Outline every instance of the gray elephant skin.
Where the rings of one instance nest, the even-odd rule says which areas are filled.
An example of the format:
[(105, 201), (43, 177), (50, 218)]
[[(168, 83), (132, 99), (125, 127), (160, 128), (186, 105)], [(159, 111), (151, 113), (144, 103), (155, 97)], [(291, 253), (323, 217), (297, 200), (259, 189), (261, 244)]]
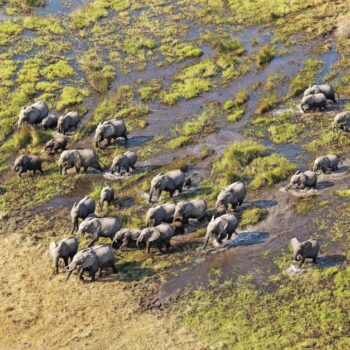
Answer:
[(99, 218), (91, 217), (87, 217), (80, 223), (78, 231), (78, 235), (81, 235), (87, 233), (91, 235), (92, 241), (88, 244), (88, 248), (94, 245), (94, 243), (98, 241), (100, 237), (110, 238), (113, 241), (115, 235), (121, 228), (120, 222), (117, 218), (111, 217)]
[(80, 120), (78, 113), (75, 111), (71, 111), (59, 117), (57, 124), (57, 131), (60, 133), (65, 134), (71, 130), (71, 129), (75, 129), (78, 127)]
[(150, 208), (147, 212), (146, 219), (146, 226), (148, 227), (152, 227), (157, 226), (162, 223), (171, 223), (173, 220), (174, 215), (175, 211), (175, 204), (169, 203), (165, 203), (167, 204), (159, 205)]
[(290, 184), (286, 187), (286, 191), (287, 190), (291, 188), (295, 189), (316, 188), (317, 182), (317, 173), (313, 171), (308, 171), (302, 172), (299, 170), (291, 177)]
[(171, 198), (177, 189), (181, 194), (185, 181), (186, 177), (184, 173), (180, 170), (174, 170), (166, 173), (159, 173), (153, 178), (151, 182), (151, 186), (149, 196), (149, 202), (152, 202), (152, 198), (155, 191), (157, 195), (157, 201), (160, 197), (162, 192), (163, 191), (169, 192)]
[(238, 221), (234, 215), (230, 214), (225, 214), (217, 218), (213, 216), (207, 227), (207, 230), (205, 238), (205, 242), (202, 249), (205, 249), (210, 239), (211, 240), (215, 240), (217, 244), (221, 244), (225, 238), (229, 240), (234, 233), (235, 233), (238, 226)]
[(42, 161), (39, 156), (33, 155), (23, 155), (18, 157), (17, 157), (14, 163), (13, 170), (14, 170), (19, 173), (17, 174), (20, 176), (28, 171), (33, 171), (33, 176), (36, 172), (37, 171), (41, 171), (39, 172), (43, 173), (42, 166)]
[(120, 230), (115, 234), (112, 245), (112, 247), (121, 251), (125, 247), (137, 246), (136, 245), (137, 240), (141, 234), (141, 230), (137, 229), (125, 228)]
[(99, 162), (98, 155), (93, 150), (89, 149), (72, 149), (70, 150), (66, 150), (62, 152), (60, 156), (58, 161), (59, 169), (59, 173), (62, 174), (62, 168), (65, 175), (68, 171), (66, 170), (74, 167), (78, 174), (80, 170), (82, 166), (85, 172), (90, 168), (96, 169), (100, 171), (104, 171), (103, 170)]
[(59, 153), (59, 151), (63, 152), (65, 150), (69, 140), (65, 135), (61, 134), (56, 134), (52, 139), (47, 142), (44, 149), (47, 153), (52, 154)]
[(184, 223), (188, 223), (189, 219), (196, 219), (201, 220), (205, 218), (206, 216), (207, 206), (206, 202), (202, 199), (193, 199), (195, 200), (185, 201), (178, 202), (175, 208), (174, 219), (174, 221), (178, 220), (183, 222)]
[(59, 260), (61, 259), (63, 260), (66, 267), (68, 266), (69, 260), (69, 258), (72, 262), (73, 257), (74, 257), (78, 250), (78, 240), (74, 237), (69, 237), (63, 239), (57, 243), (55, 242), (51, 242), (49, 246), (49, 253), (52, 261), (54, 262), (55, 266), (55, 273), (58, 274), (59, 270)]
[(312, 110), (317, 109), (322, 110), (326, 108), (327, 104), (327, 100), (326, 96), (322, 93), (317, 93), (319, 94), (314, 94), (305, 96), (302, 98), (301, 105), (301, 109), (305, 112), (309, 110)]
[(149, 227), (142, 230), (137, 240), (136, 244), (139, 249), (141, 242), (146, 244), (146, 250), (148, 254), (151, 252), (151, 247), (157, 247), (162, 254), (163, 252), (162, 247), (166, 253), (171, 246), (170, 244), (171, 238), (175, 235), (176, 229), (175, 225), (171, 224), (164, 224), (159, 225), (155, 227)]
[(325, 173), (329, 171), (337, 171), (338, 169), (339, 164), (342, 164), (340, 158), (336, 155), (328, 155), (326, 156), (321, 156), (317, 158), (314, 162), (313, 169), (314, 172), (321, 171)]
[(126, 141), (128, 140), (127, 133), (127, 129), (125, 124), (123, 120), (111, 120), (99, 123), (96, 129), (94, 138), (96, 147), (100, 147), (102, 142), (107, 139), (107, 145), (110, 145), (112, 139), (116, 140), (120, 137), (123, 137)]
[(317, 263), (317, 258), (319, 254), (320, 248), (320, 246), (317, 240), (308, 240), (303, 242), (299, 242), (297, 238), (292, 238), (290, 242), (290, 246), (291, 246), (293, 252), (293, 256), (292, 257), (295, 261), (299, 261), (299, 267), (301, 267), (307, 258), (312, 259), (313, 263)]
[(73, 226), (72, 230), (72, 234), (75, 230), (78, 230), (78, 220), (81, 219), (85, 219), (92, 214), (94, 214), (96, 206), (95, 202), (93, 198), (89, 196), (86, 196), (78, 202), (75, 202), (71, 210), (71, 217)]
[[(335, 103), (336, 102), (335, 95), (335, 91), (331, 84), (325, 83), (327, 84), (324, 84), (309, 86), (309, 88), (304, 91), (304, 96), (312, 95), (315, 94), (322, 93), (325, 95), (326, 99), (331, 100)], [(338, 97), (339, 99), (339, 95), (338, 93)]]
[(335, 117), (332, 125), (333, 131), (337, 128), (344, 131), (349, 132), (350, 132), (350, 112), (346, 111), (344, 112), (338, 113)]
[(58, 117), (54, 114), (50, 114), (44, 118), (41, 122), (41, 127), (44, 129), (52, 129), (57, 127), (58, 119)]
[(49, 111), (48, 105), (47, 105), (45, 101), (39, 101), (35, 103), (28, 107), (23, 107), (21, 111), (20, 112), (18, 120), (17, 125), (18, 128), (22, 126), (25, 122), (32, 125), (41, 123), (44, 118), (48, 115)]
[(218, 211), (221, 207), (224, 207), (226, 211), (229, 209), (236, 209), (238, 205), (241, 205), (244, 201), (247, 193), (247, 189), (246, 185), (242, 182), (235, 182), (230, 185), (222, 191), (221, 191), (217, 197), (216, 204), (215, 206)]
[(115, 264), (115, 259), (114, 252), (111, 246), (105, 245), (98, 245), (91, 248), (88, 248), (78, 252), (74, 257), (68, 268), (68, 274), (66, 280), (67, 281), (74, 270), (78, 268), (79, 276), (79, 280), (83, 281), (83, 276), (84, 272), (88, 272), (93, 282), (95, 279), (95, 274), (99, 271), (100, 277), (102, 273), (102, 269), (112, 268), (113, 272), (116, 273), (118, 272), (117, 268)]
[(112, 165), (110, 169), (110, 170), (112, 174), (116, 173), (120, 173), (123, 171), (130, 173), (128, 172), (133, 172), (135, 169), (135, 165), (137, 160), (137, 156), (135, 152), (131, 151), (129, 151), (121, 155), (120, 155), (114, 158)]
[(105, 186), (107, 187), (103, 187), (100, 193), (100, 198), (99, 205), (101, 210), (103, 209), (104, 205), (105, 201), (106, 202), (108, 206), (112, 203), (115, 197), (115, 193), (114, 189), (110, 186)]

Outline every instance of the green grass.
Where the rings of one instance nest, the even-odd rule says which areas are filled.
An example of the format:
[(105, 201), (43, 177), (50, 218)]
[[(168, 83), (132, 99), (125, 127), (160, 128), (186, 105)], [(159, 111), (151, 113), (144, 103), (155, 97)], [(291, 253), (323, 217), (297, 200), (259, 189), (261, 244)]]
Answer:
[(261, 67), (269, 63), (274, 59), (275, 55), (275, 48), (271, 46), (267, 45), (263, 45), (265, 46), (260, 47), (257, 53), (256, 60), (256, 62), (257, 66)]
[(236, 122), (241, 119), (244, 114), (245, 110), (243, 109), (239, 109), (235, 110), (226, 117), (227, 121), (232, 122)]
[(297, 134), (298, 136), (299, 125), (295, 124), (287, 123), (282, 123), (282, 124), (270, 126), (268, 130), (272, 141), (273, 142), (277, 144), (281, 144), (291, 142), (295, 142), (296, 140)]
[(310, 58), (305, 61), (304, 66), (299, 72), (292, 80), (289, 86), (289, 90), (288, 97), (292, 97), (298, 94), (303, 92), (308, 86), (315, 83), (316, 76), (319, 72), (322, 66), (322, 61), (315, 60)]
[(166, 59), (167, 63), (177, 62), (181, 62), (189, 58), (201, 57), (202, 53), (202, 50), (191, 45), (192, 44), (182, 43), (176, 39), (170, 41), (166, 41), (161, 45), (159, 49), (161, 53)]
[(63, 88), (61, 95), (57, 103), (56, 107), (58, 110), (62, 110), (68, 107), (69, 107), (82, 103), (85, 97), (89, 96), (89, 92), (87, 89), (77, 88), (76, 88), (72, 86), (68, 86)]
[(171, 149), (173, 150), (184, 146), (189, 143), (190, 143), (190, 138), (187, 136), (180, 136), (178, 137), (173, 139), (168, 142), (167, 146)]
[(267, 209), (263, 208), (252, 208), (250, 209), (246, 209), (242, 214), (240, 223), (240, 227), (244, 227), (250, 225), (254, 225), (263, 220), (268, 216), (269, 212)]
[(336, 191), (336, 195), (343, 198), (350, 198), (350, 190), (348, 189), (342, 189), (344, 190), (340, 190)]
[(265, 95), (259, 102), (258, 106), (255, 112), (255, 114), (259, 115), (266, 112), (270, 110), (274, 107), (280, 102), (280, 98), (275, 94), (271, 93), (273, 94), (268, 93), (270, 94)]

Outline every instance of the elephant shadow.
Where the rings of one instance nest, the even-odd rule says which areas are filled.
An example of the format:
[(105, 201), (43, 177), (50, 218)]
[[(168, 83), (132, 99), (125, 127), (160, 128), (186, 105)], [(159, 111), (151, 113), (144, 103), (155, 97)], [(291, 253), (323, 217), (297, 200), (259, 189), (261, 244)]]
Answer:
[(126, 147), (129, 148), (133, 148), (144, 145), (145, 144), (153, 139), (153, 136), (137, 136), (129, 138), (127, 142), (125, 142)]
[(329, 255), (327, 256), (319, 256), (317, 260), (317, 266), (322, 269), (323, 269), (336, 266), (343, 264), (346, 260), (346, 257), (343, 255)]
[(119, 272), (114, 274), (109, 273), (106, 275), (104, 274), (101, 278), (97, 278), (96, 281), (104, 283), (109, 282), (119, 281), (126, 282), (130, 282), (139, 281), (147, 277), (153, 276), (156, 272), (152, 269), (147, 267), (143, 267), (141, 263), (137, 261), (128, 261), (126, 262), (122, 262), (117, 264), (117, 269), (118, 267)]
[(334, 186), (334, 183), (329, 181), (321, 181), (317, 183), (317, 189), (324, 189)]
[(252, 201), (248, 203), (242, 205), (242, 207), (246, 207), (245, 206), (248, 208), (252, 207), (267, 208), (271, 208), (276, 206), (277, 204), (278, 206), (278, 201), (276, 200), (267, 200), (261, 199), (263, 200), (258, 200)]
[(344, 164), (340, 166), (339, 166), (337, 170), (333, 172), (336, 174), (340, 174), (345, 173), (349, 171), (349, 166), (348, 166)]

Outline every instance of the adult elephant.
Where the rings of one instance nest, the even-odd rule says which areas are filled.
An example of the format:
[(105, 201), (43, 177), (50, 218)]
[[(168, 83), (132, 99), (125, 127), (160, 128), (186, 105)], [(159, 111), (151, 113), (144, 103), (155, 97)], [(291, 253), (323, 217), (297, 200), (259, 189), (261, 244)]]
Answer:
[(154, 206), (147, 211), (146, 220), (146, 226), (149, 227), (153, 227), (158, 225), (162, 223), (171, 223), (173, 220), (175, 209), (175, 204), (170, 203), (166, 203), (166, 204)]
[(333, 121), (332, 126), (333, 132), (337, 128), (344, 131), (349, 132), (350, 132), (350, 113), (349, 111), (345, 111), (340, 113), (339, 113), (334, 117), (334, 121)]
[(28, 171), (33, 171), (33, 175), (34, 175), (36, 171), (41, 171), (39, 172), (43, 173), (42, 166), (42, 162), (41, 158), (35, 155), (23, 155), (16, 158), (13, 169), (17, 172), (20, 177), (22, 173), (26, 173)]
[(63, 260), (66, 267), (68, 266), (69, 258), (72, 261), (73, 258), (77, 252), (78, 248), (78, 242), (77, 238), (73, 237), (69, 237), (63, 239), (57, 243), (55, 242), (51, 242), (49, 246), (49, 253), (51, 258), (55, 265), (55, 274), (58, 274), (59, 270), (59, 260), (61, 259)]
[(149, 196), (149, 202), (151, 203), (154, 192), (158, 193), (157, 194), (157, 201), (160, 197), (162, 192), (163, 191), (169, 192), (171, 198), (177, 189), (181, 194), (185, 181), (186, 177), (184, 173), (180, 170), (174, 170), (166, 173), (159, 173), (153, 178), (151, 182), (151, 186)]
[(303, 97), (300, 107), (304, 113), (309, 110), (320, 109), (318, 110), (323, 110), (326, 108), (327, 104), (327, 100), (326, 96), (322, 93), (316, 93), (318, 94), (314, 94), (308, 95)]
[(341, 165), (342, 163), (340, 159), (337, 155), (329, 154), (331, 155), (322, 156), (318, 157), (314, 162), (313, 169), (314, 172), (321, 171), (326, 174), (328, 171), (337, 171), (340, 163)]
[(190, 218), (200, 220), (206, 217), (207, 205), (205, 201), (202, 199), (193, 199), (195, 200), (187, 201), (182, 201), (178, 203), (177, 204), (175, 210), (174, 217), (174, 221), (178, 220), (183, 222), (183, 223), (187, 224)]
[(60, 133), (65, 134), (69, 131), (74, 128), (75, 130), (78, 126), (80, 121), (80, 119), (77, 111), (71, 111), (59, 117), (57, 124), (57, 131)]
[(89, 216), (93, 215), (95, 211), (96, 207), (96, 204), (93, 198), (89, 196), (86, 196), (77, 203), (78, 202), (75, 202), (71, 210), (71, 216), (73, 227), (71, 233), (72, 233), (76, 230), (78, 230), (78, 220), (81, 219), (85, 219)]
[(98, 156), (93, 150), (89, 149), (72, 149), (70, 150), (66, 150), (62, 152), (60, 156), (58, 161), (59, 169), (59, 173), (62, 174), (62, 169), (64, 174), (66, 174), (68, 169), (75, 167), (77, 173), (79, 173), (82, 166), (84, 168), (84, 172), (86, 172), (88, 168), (93, 168), (101, 171), (103, 170), (99, 162)]
[[(309, 86), (304, 92), (304, 96), (312, 95), (320, 93), (323, 93), (326, 97), (328, 100), (332, 100), (335, 104), (336, 100), (335, 95), (335, 91), (332, 85), (327, 83), (323, 84)], [(338, 93), (338, 97), (339, 99), (339, 95)]]
[(100, 147), (103, 140), (107, 140), (107, 145), (110, 145), (112, 139), (117, 140), (117, 138), (122, 137), (127, 141), (128, 140), (127, 133), (127, 129), (125, 124), (123, 120), (111, 120), (99, 123), (96, 129), (94, 138), (96, 147)]
[(88, 272), (93, 282), (95, 279), (95, 274), (99, 271), (100, 276), (103, 268), (104, 269), (112, 268), (114, 274), (118, 272), (117, 268), (115, 264), (115, 259), (114, 252), (111, 246), (105, 245), (98, 245), (91, 248), (84, 249), (76, 254), (68, 268), (68, 274), (66, 280), (67, 281), (75, 269), (78, 269), (79, 273), (79, 280), (83, 281), (83, 276), (84, 272)]
[(25, 123), (32, 124), (37, 124), (41, 123), (44, 118), (48, 115), (49, 111), (48, 104), (44, 101), (39, 101), (35, 103), (28, 107), (23, 107), (21, 111), (20, 112), (17, 124), (17, 127), (19, 128)]
[(301, 242), (296, 238), (292, 238), (290, 242), (290, 245), (293, 251), (293, 255), (292, 258), (296, 261), (300, 261), (299, 266), (300, 268), (307, 258), (312, 259), (315, 264), (317, 263), (317, 258), (320, 250), (320, 246), (317, 240), (309, 240), (302, 242)]

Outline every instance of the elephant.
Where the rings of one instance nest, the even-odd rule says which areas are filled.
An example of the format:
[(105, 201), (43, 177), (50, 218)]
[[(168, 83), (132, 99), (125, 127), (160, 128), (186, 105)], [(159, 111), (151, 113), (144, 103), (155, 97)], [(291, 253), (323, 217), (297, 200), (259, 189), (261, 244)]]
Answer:
[(58, 274), (59, 270), (59, 259), (63, 259), (64, 263), (67, 268), (69, 260), (69, 258), (72, 262), (73, 257), (74, 257), (78, 250), (78, 240), (74, 237), (68, 237), (70, 238), (65, 238), (58, 242), (59, 243), (53, 242), (51, 242), (49, 246), (49, 253), (52, 260), (55, 264), (55, 274)]
[(230, 214), (225, 214), (216, 218), (213, 216), (207, 227), (207, 230), (205, 238), (205, 242), (202, 249), (204, 250), (208, 244), (209, 240), (215, 240), (219, 244), (221, 244), (223, 239), (227, 238), (229, 240), (234, 233), (235, 233), (238, 226), (238, 220), (234, 215)]
[(157, 190), (157, 200), (160, 198), (162, 191), (168, 191), (171, 198), (177, 189), (181, 194), (186, 177), (185, 174), (180, 170), (174, 170), (166, 173), (159, 173), (153, 178), (151, 182), (151, 186), (149, 196), (149, 202), (152, 202), (153, 193)]
[(79, 173), (82, 166), (85, 173), (88, 168), (93, 168), (98, 170), (102, 172), (103, 170), (99, 162), (98, 155), (93, 150), (89, 149), (69, 149), (71, 150), (66, 150), (62, 152), (60, 156), (58, 161), (59, 169), (59, 173), (62, 174), (62, 168), (65, 175), (68, 169), (75, 167), (77, 173)]
[(83, 276), (84, 272), (89, 272), (92, 281), (96, 280), (95, 279), (95, 275), (99, 270), (99, 277), (102, 273), (102, 269), (112, 268), (114, 273), (119, 272), (115, 264), (115, 259), (114, 252), (111, 246), (105, 245), (98, 245), (93, 247), (82, 250), (77, 253), (68, 267), (68, 274), (66, 280), (67, 281), (74, 270), (77, 268), (79, 273), (79, 280), (83, 281)]
[(48, 129), (55, 128), (57, 127), (58, 119), (57, 115), (53, 114), (50, 114), (44, 118), (41, 122), (41, 127), (44, 129)]
[(345, 111), (345, 112), (338, 113), (335, 117), (332, 125), (333, 131), (337, 128), (343, 130), (347, 132), (350, 132), (350, 113), (349, 111)]
[(149, 255), (151, 247), (157, 247), (162, 254), (162, 248), (164, 247), (166, 253), (170, 247), (170, 241), (172, 237), (176, 234), (176, 227), (178, 226), (178, 222), (173, 224), (161, 224), (157, 226), (153, 227), (149, 227), (142, 230), (136, 242), (136, 246), (139, 248), (140, 243), (142, 242), (146, 243), (146, 250)]
[(75, 129), (77, 128), (80, 121), (80, 119), (77, 111), (71, 111), (63, 115), (58, 118), (57, 126), (57, 130), (59, 133), (66, 134), (69, 130), (73, 128)]
[(107, 202), (108, 207), (111, 204), (115, 197), (115, 193), (114, 189), (110, 186), (106, 186), (108, 187), (103, 187), (100, 193), (100, 198), (99, 205), (101, 210), (102, 210), (105, 202)]
[(317, 263), (317, 258), (320, 250), (320, 246), (317, 240), (307, 240), (303, 242), (301, 242), (296, 238), (292, 238), (290, 242), (290, 245), (293, 251), (292, 259), (296, 261), (300, 261), (299, 265), (299, 269), (302, 266), (306, 259), (307, 258), (308, 258), (312, 259), (315, 264)]
[[(336, 101), (335, 97), (335, 93), (334, 89), (331, 84), (326, 83), (326, 84), (315, 85), (311, 86), (304, 91), (304, 95), (302, 96), (306, 96), (315, 94), (322, 93), (325, 95), (326, 99), (331, 100), (335, 103)], [(338, 93), (338, 97), (339, 99), (339, 95)]]
[(300, 172), (300, 170), (296, 170), (298, 171), (291, 177), (290, 184), (286, 187), (286, 191), (287, 190), (291, 188), (295, 189), (316, 188), (317, 182), (317, 173), (313, 171), (310, 171)]
[(314, 172), (321, 171), (325, 173), (329, 171), (337, 171), (338, 169), (339, 164), (343, 164), (342, 163), (340, 159), (337, 155), (329, 155), (325, 156), (321, 156), (317, 158), (314, 162), (313, 169)]
[(47, 142), (44, 149), (47, 153), (52, 154), (58, 153), (59, 151), (63, 152), (65, 150), (69, 140), (65, 135), (61, 134), (56, 134), (52, 139)]
[(49, 111), (48, 104), (44, 101), (39, 101), (35, 103), (28, 107), (23, 107), (21, 111), (20, 110), (19, 118), (17, 123), (17, 127), (19, 128), (24, 124), (22, 123), (27, 123), (32, 125), (41, 123), (44, 118), (48, 115)]
[(119, 247), (120, 252), (124, 247), (128, 247), (130, 246), (132, 242), (134, 242), (136, 247), (136, 242), (139, 237), (141, 233), (141, 230), (137, 229), (124, 228), (124, 229), (119, 230), (115, 235), (113, 240), (112, 247), (116, 249)]
[(84, 220), (85, 219), (92, 214), (94, 214), (96, 206), (95, 202), (93, 198), (89, 196), (86, 196), (77, 203), (77, 202), (74, 203), (72, 208), (71, 211), (71, 220), (72, 218), (73, 227), (71, 233), (72, 233), (76, 230), (78, 230), (78, 220), (79, 218)]
[(175, 204), (169, 203), (165, 203), (167, 204), (159, 205), (150, 208), (147, 212), (146, 219), (146, 223), (147, 227), (152, 227), (157, 226), (162, 223), (171, 223), (173, 220), (174, 215), (175, 211)]
[(303, 97), (301, 103), (301, 108), (304, 113), (308, 110), (317, 109), (321, 110), (325, 109), (325, 108), (327, 104), (327, 100), (326, 96), (322, 93), (318, 93), (316, 94), (308, 95)]
[(236, 209), (237, 206), (242, 204), (244, 201), (247, 191), (246, 185), (242, 182), (235, 182), (230, 185), (222, 191), (219, 194), (216, 201), (216, 208), (218, 211), (220, 207), (224, 207), (226, 211), (229, 209)]
[(188, 222), (190, 218), (195, 219), (201, 220), (206, 217), (207, 206), (206, 202), (202, 199), (193, 199), (195, 200), (187, 201), (182, 201), (178, 203), (177, 204), (175, 208), (174, 219), (174, 221), (178, 220), (183, 222), (184, 223), (188, 223)]
[(115, 235), (121, 228), (120, 222), (118, 218), (110, 217), (100, 218), (92, 217), (88, 217), (83, 220), (79, 226), (78, 233), (76, 234), (81, 235), (85, 233), (89, 233), (92, 237), (92, 241), (88, 244), (88, 248), (94, 245), (94, 243), (98, 241), (100, 237), (104, 237), (109, 238), (113, 241)]
[(100, 147), (101, 146), (101, 142), (106, 139), (107, 141), (107, 145), (109, 146), (111, 142), (112, 138), (113, 139), (117, 140), (117, 138), (122, 137), (127, 141), (128, 139), (127, 134), (128, 134), (126, 126), (123, 120), (110, 120), (99, 123), (96, 129), (94, 138), (96, 147)]
[(135, 152), (131, 151), (129, 151), (121, 155), (120, 155), (114, 158), (112, 165), (110, 169), (111, 173), (114, 174), (115, 172), (120, 173), (121, 173), (122, 169), (126, 172), (131, 172), (135, 169), (135, 165), (137, 160), (137, 156)]
[(33, 175), (34, 175), (36, 171), (41, 171), (39, 172), (43, 173), (42, 166), (42, 161), (39, 156), (33, 155), (23, 155), (16, 158), (13, 169), (17, 172), (18, 172), (18, 176), (20, 177), (22, 173), (26, 173), (28, 171), (33, 171)]

